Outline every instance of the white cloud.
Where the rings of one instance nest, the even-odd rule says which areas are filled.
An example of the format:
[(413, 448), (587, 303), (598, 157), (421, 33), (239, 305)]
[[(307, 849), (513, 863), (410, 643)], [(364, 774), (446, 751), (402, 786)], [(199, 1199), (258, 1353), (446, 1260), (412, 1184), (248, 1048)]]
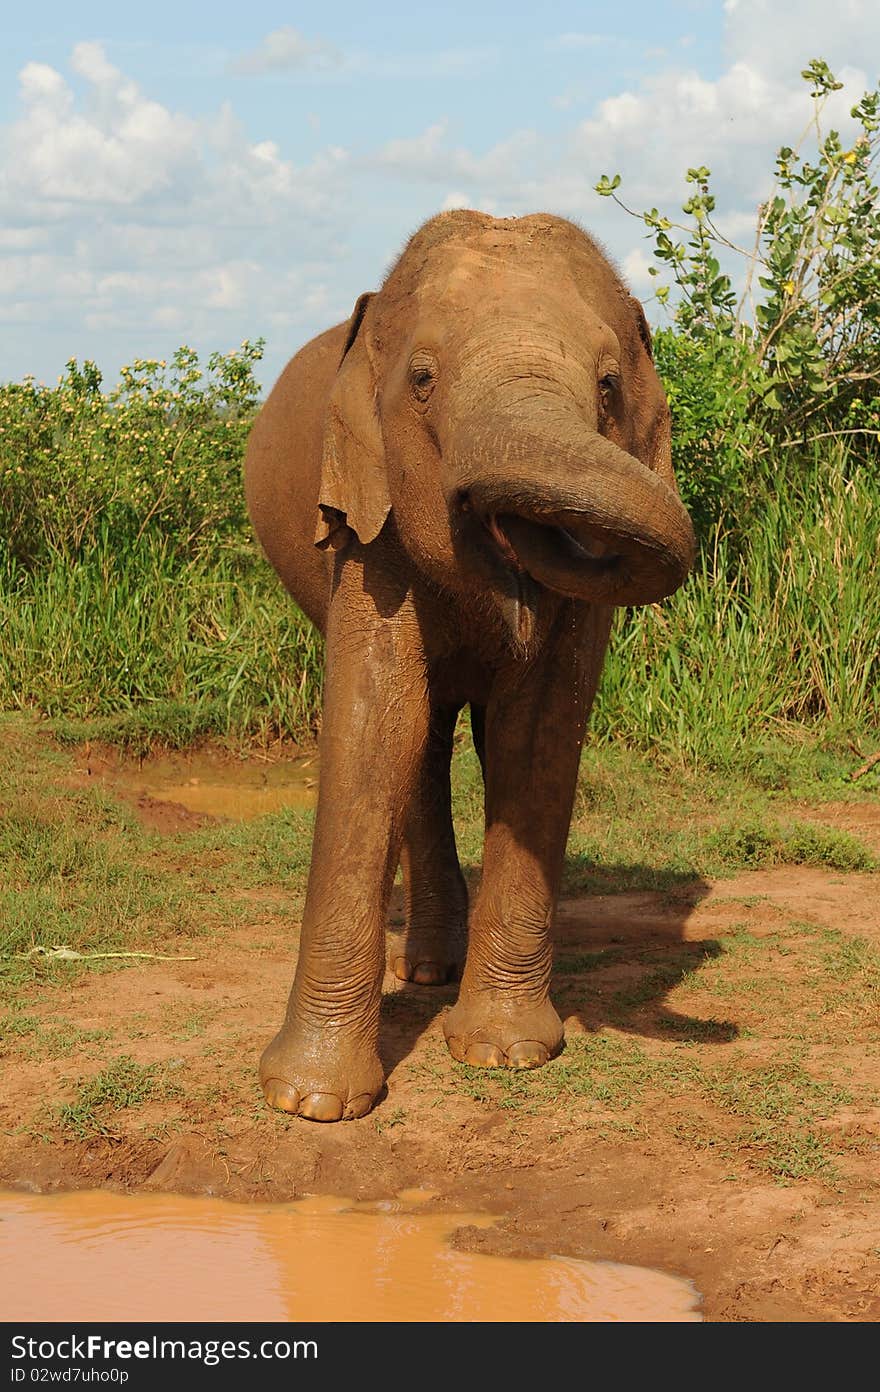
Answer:
[(309, 39), (293, 27), (285, 26), (271, 32), (263, 38), (256, 48), (232, 60), (229, 65), (229, 71), (234, 74), (251, 76), (337, 66), (342, 60), (341, 55), (335, 47), (322, 39)]
[(44, 64), (32, 62), (25, 65), (20, 74), (20, 88), (23, 101), (29, 106), (36, 108), (38, 115), (41, 110), (47, 116), (53, 113), (65, 113), (72, 105), (72, 95), (62, 76), (52, 68)]
[(647, 254), (643, 248), (639, 246), (629, 251), (622, 261), (622, 269), (628, 283), (635, 291), (642, 292), (651, 289), (653, 279), (649, 268), (656, 265), (652, 257)]
[(0, 298), (0, 322), (24, 325), (33, 328), (33, 310), (29, 301), (13, 301)]
[(322, 74), (333, 79), (373, 77), (378, 80), (390, 81), (403, 78), (408, 81), (429, 77), (467, 78), (483, 74), (497, 64), (500, 50), (492, 46), (443, 48), (432, 46), (429, 50), (410, 52), (390, 51), (385, 45), (375, 50), (352, 50), (344, 52), (322, 39), (309, 39), (290, 26), (275, 30), (266, 36), (253, 50), (230, 59), (225, 67), (230, 74), (240, 76), (260, 76), (295, 73)]
[(870, 62), (870, 79), (874, 82), (880, 46), (880, 9), (875, 0), (835, 0), (832, 6), (825, 0), (797, 0), (796, 5), (778, 0), (725, 0), (725, 47), (732, 61), (744, 61), (751, 67), (788, 84), (811, 59), (821, 57), (834, 69), (851, 66), (863, 59)]
[[(767, 191), (773, 167), (773, 156), (780, 143), (795, 143), (807, 125), (813, 109), (807, 90), (796, 69), (785, 82), (740, 59), (713, 82), (691, 70), (670, 70), (646, 78), (640, 89), (603, 101), (592, 116), (576, 128), (573, 146), (591, 174), (622, 172), (625, 201), (668, 206), (684, 188), (683, 177), (688, 167), (704, 164), (711, 168), (718, 207), (729, 210), (756, 205)], [(865, 74), (841, 70), (844, 89), (829, 103), (827, 119), (844, 127), (849, 124), (848, 110), (868, 82)]]
[[(621, 172), (623, 201), (636, 210), (657, 206), (674, 217), (688, 193), (686, 169), (705, 164), (711, 168), (718, 220), (733, 240), (751, 249), (757, 207), (770, 190), (776, 149), (783, 143), (795, 144), (809, 127), (814, 106), (800, 72), (812, 56), (839, 55), (831, 64), (844, 87), (827, 101), (822, 121), (848, 134), (853, 129), (848, 110), (875, 78), (852, 64), (853, 55), (880, 51), (880, 7), (862, 0), (842, 0), (839, 15), (820, 0), (806, 0), (794, 22), (789, 6), (774, 5), (770, 0), (727, 0), (725, 45), (730, 61), (716, 78), (708, 78), (694, 68), (672, 62), (595, 105), (589, 116), (552, 141), (524, 131), (480, 152), (453, 143), (448, 122), (435, 122), (417, 136), (385, 144), (375, 161), (399, 179), (421, 184), (446, 184), (448, 206), (476, 206), (478, 193), (504, 216), (542, 209), (576, 218), (614, 250), (636, 289), (648, 291), (654, 283), (646, 271), (652, 260), (642, 225), (593, 192), (600, 174)], [(563, 35), (553, 41), (558, 46), (572, 46), (586, 36)], [(555, 103), (565, 108), (566, 92)]]
[(106, 86), (114, 89), (119, 85), (120, 73), (108, 60), (101, 43), (84, 41), (75, 45), (71, 58), (71, 67), (88, 82), (96, 86)]
[[(154, 100), (109, 61), (100, 43), (80, 43), (72, 51), (69, 68), (77, 83), (47, 64), (28, 63), (21, 71), (17, 117), (0, 134), (0, 319), (38, 325), (77, 346), (61, 349), (60, 363), (72, 352), (100, 357), (102, 345), (142, 334), (141, 342), (119, 352), (140, 357), (154, 341), (167, 351), (169, 332), (210, 349), (257, 334), (270, 319), (287, 331), (281, 351), (298, 346), (294, 326), (318, 312), (315, 287), (324, 284), (340, 251), (338, 218), (346, 218), (350, 168), (346, 151), (329, 146), (304, 165), (288, 160), (276, 139), (250, 140), (229, 106), (199, 121)], [(30, 369), (20, 342), (7, 340), (0, 375), (17, 378)]]
[(468, 78), (483, 74), (498, 64), (499, 50), (490, 46), (470, 48), (433, 49), (428, 52), (392, 53), (386, 52), (353, 52), (346, 56), (343, 67), (348, 74), (387, 80), (402, 78), (409, 80), (431, 77)]
[(493, 216), (499, 213), (499, 206), (497, 200), (483, 193), (474, 193), (452, 192), (445, 197), (439, 208), (444, 211), (463, 208), (480, 211)]
[(525, 164), (531, 159), (539, 144), (539, 138), (533, 130), (520, 131), (497, 143), (480, 156), (464, 148), (450, 148), (446, 143), (449, 121), (443, 120), (429, 126), (418, 136), (389, 141), (371, 158), (370, 162), (404, 177), (429, 183), (448, 182), (464, 179), (477, 183), (505, 186), (519, 177)]
[(447, 154), (442, 147), (449, 123), (444, 120), (430, 125), (420, 136), (395, 139), (386, 143), (377, 154), (377, 161), (389, 167), (404, 171), (411, 170), (418, 172), (424, 169), (436, 170), (438, 158), (446, 162), (455, 160), (454, 152)]
[(48, 230), (43, 227), (8, 227), (0, 229), (0, 251), (11, 251), (24, 250), (45, 243), (48, 237)]
[[(70, 64), (91, 88), (88, 110), (77, 110), (73, 92), (61, 74), (46, 65), (29, 63), (19, 74), (23, 113), (8, 132), (8, 157), (2, 184), (26, 206), (96, 203), (128, 205), (169, 186), (189, 172), (196, 157), (197, 131), (194, 121), (144, 97), (138, 88), (109, 63), (99, 45), (82, 43), (75, 47)], [(44, 212), (58, 212), (56, 206)]]
[[(318, 211), (332, 203), (331, 184), (346, 164), (346, 152), (335, 146), (322, 151), (308, 166), (298, 166), (285, 158), (276, 140), (250, 141), (228, 104), (213, 117), (197, 121), (151, 99), (108, 62), (99, 44), (80, 44), (74, 49), (71, 65), (88, 86), (81, 102), (61, 74), (45, 65), (28, 64), (21, 73), (22, 113), (7, 131), (5, 160), (0, 170), (0, 204), (4, 211), (34, 212), (41, 218), (76, 218), (82, 204), (100, 205), (126, 236), (131, 225), (143, 228), (153, 223), (159, 240), (168, 226), (237, 226), (269, 216), (274, 223), (295, 211)], [(95, 235), (102, 235), (100, 225), (89, 224)]]
[[(276, 346), (265, 376), (270, 380), (286, 350), (349, 313), (359, 291), (377, 283), (382, 267), (364, 249), (371, 234), (378, 248), (399, 247), (421, 219), (442, 207), (475, 207), (502, 216), (542, 210), (574, 217), (614, 252), (637, 293), (650, 293), (651, 245), (642, 226), (593, 192), (600, 174), (622, 173), (621, 196), (635, 210), (655, 205), (674, 215), (687, 191), (683, 175), (690, 164), (710, 165), (720, 224), (740, 244), (750, 245), (756, 205), (767, 194), (777, 145), (794, 142), (808, 124), (813, 105), (799, 71), (812, 57), (825, 56), (845, 86), (827, 105), (826, 118), (846, 132), (849, 106), (874, 79), (856, 66), (880, 50), (880, 6), (863, 0), (805, 0), (796, 7), (763, 0), (726, 0), (725, 61), (715, 77), (700, 71), (682, 39), (669, 45), (672, 56), (597, 104), (585, 79), (558, 92), (558, 109), (577, 101), (579, 115), (550, 138), (524, 128), (485, 146), (463, 138), (452, 84), (447, 111), (427, 110), (422, 128), (399, 124), (398, 135), (361, 154), (331, 145), (305, 161), (291, 158), (293, 134), (277, 115), (274, 125), (251, 134), (228, 104), (200, 118), (157, 100), (111, 62), (101, 43), (78, 43), (63, 70), (35, 61), (22, 67), (14, 121), (0, 130), (0, 320), (54, 331), (52, 357), (167, 354), (171, 335), (211, 349), (271, 330)], [(333, 81), (369, 76), (472, 75), (499, 60), (495, 49), (448, 49), (410, 57), (392, 52), (339, 55), (321, 40), (279, 29), (234, 63), (238, 72), (301, 72)], [(22, 357), (27, 336), (17, 332), (0, 337), (0, 377), (45, 368)], [(547, 40), (560, 52), (592, 48), (603, 36), (583, 32)]]

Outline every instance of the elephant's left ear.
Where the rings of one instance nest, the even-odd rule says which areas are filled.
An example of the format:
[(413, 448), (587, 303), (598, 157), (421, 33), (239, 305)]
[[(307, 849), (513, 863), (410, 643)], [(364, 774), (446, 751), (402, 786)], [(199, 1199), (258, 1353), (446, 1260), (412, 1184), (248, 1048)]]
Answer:
[(315, 545), (322, 549), (338, 543), (348, 527), (364, 545), (379, 534), (390, 510), (383, 437), (376, 405), (376, 382), (363, 323), (372, 294), (360, 295), (348, 324), (340, 363), (326, 411)]
[(667, 400), (654, 365), (652, 337), (643, 308), (638, 299), (630, 295), (628, 299), (631, 311), (635, 319), (636, 329), (648, 362), (642, 361), (644, 376), (648, 379), (639, 395), (639, 404), (636, 425), (637, 438), (634, 451), (640, 461), (674, 487), (675, 483), (672, 465), (671, 440), (671, 417)]

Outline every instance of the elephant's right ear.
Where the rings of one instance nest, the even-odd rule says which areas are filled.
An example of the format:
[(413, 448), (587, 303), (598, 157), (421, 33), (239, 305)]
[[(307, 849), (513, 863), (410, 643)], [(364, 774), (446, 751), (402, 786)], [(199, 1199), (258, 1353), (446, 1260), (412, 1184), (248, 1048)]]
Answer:
[(654, 360), (652, 337), (642, 304), (635, 296), (627, 295), (629, 306), (635, 318), (638, 335), (650, 361)]
[(367, 343), (363, 320), (372, 295), (368, 293), (359, 297), (348, 325), (342, 356), (326, 411), (315, 545), (322, 549), (339, 543), (344, 537), (346, 527), (351, 529), (363, 544), (371, 542), (381, 531), (391, 506), (387, 482), (383, 436), (376, 406), (376, 382)]

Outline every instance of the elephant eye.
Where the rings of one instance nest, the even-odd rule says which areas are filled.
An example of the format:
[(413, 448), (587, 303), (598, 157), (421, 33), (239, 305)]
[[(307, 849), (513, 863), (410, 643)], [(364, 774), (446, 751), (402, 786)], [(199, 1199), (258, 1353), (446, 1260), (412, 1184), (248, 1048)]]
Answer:
[(620, 378), (618, 374), (612, 372), (608, 372), (601, 377), (599, 383), (599, 388), (604, 398), (607, 398), (620, 387)]
[(438, 369), (437, 361), (433, 355), (424, 350), (417, 350), (412, 355), (409, 366), (409, 375), (410, 383), (413, 394), (419, 402), (426, 402), (433, 391), (436, 384)]

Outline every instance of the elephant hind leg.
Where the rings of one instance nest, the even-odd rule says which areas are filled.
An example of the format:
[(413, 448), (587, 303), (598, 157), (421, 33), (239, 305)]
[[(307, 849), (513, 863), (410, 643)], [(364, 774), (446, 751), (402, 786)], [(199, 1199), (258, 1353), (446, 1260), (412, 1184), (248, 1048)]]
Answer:
[(486, 782), (486, 707), (475, 703), (471, 703), (470, 710), (472, 736), (475, 750), (480, 764), (484, 782)]
[(454, 729), (459, 707), (446, 705), (433, 708), (429, 736), (410, 806), (401, 856), (406, 917), (403, 940), (392, 948), (391, 967), (398, 979), (429, 985), (441, 985), (460, 976), (467, 948), (468, 895), (456, 849), (451, 810), (450, 765)]

